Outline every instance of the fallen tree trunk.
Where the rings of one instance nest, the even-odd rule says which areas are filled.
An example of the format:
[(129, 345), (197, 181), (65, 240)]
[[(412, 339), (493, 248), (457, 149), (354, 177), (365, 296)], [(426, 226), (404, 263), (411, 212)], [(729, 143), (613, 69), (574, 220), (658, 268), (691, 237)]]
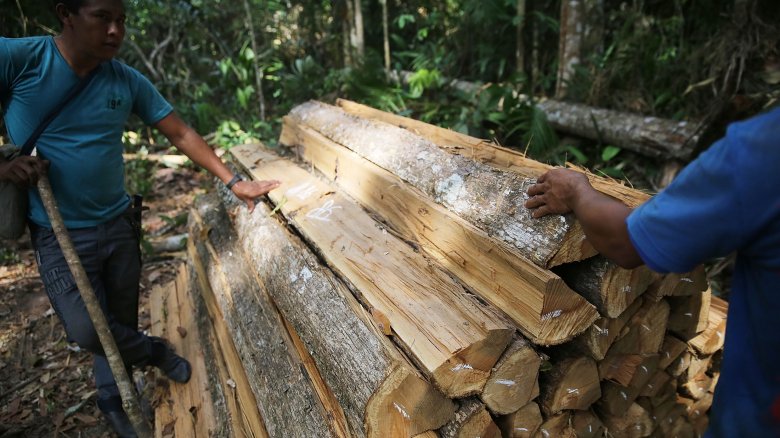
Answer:
[[(270, 210), (261, 202), (251, 216), (230, 194), (222, 193), (228, 203), (229, 214), (216, 202), (204, 204), (198, 209), (205, 218), (206, 229), (212, 230), (209, 236), (221, 250), (221, 257), (237, 257), (246, 252), (250, 261), (233, 260), (240, 266), (232, 266), (226, 278), (252, 274), (251, 282), (263, 285), (268, 294), (268, 308), (263, 312), (280, 312), (311, 352), (320, 374), (341, 404), (351, 433), (356, 436), (412, 436), (441, 426), (453, 416), (454, 405), (432, 388), (373, 325), (363, 309), (327, 269), (322, 266), (304, 245), (294, 239), (275, 218), (269, 217)], [(277, 408), (289, 410), (289, 389), (279, 389), (278, 396), (283, 397)], [(279, 384), (288, 386), (292, 380), (282, 378)], [(229, 216), (235, 221), (236, 231), (232, 231)], [(288, 430), (281, 435), (298, 436)], [(256, 338), (261, 332), (255, 331), (251, 334)], [(313, 428), (299, 436), (308, 436)], [(300, 371), (300, 365), (292, 366)]]
[(528, 198), (526, 190), (535, 180), (523, 177), (515, 173), (502, 171), (461, 156), (449, 154), (434, 144), (405, 130), (371, 120), (354, 117), (333, 106), (312, 101), (293, 108), (289, 116), (297, 122), (310, 127), (331, 140), (348, 148), (366, 159), (396, 175), (454, 213), (485, 231), (486, 233), (504, 241), (538, 266), (547, 267), (555, 255), (565, 255), (565, 259), (556, 261), (562, 263), (580, 260), (596, 254), (590, 243), (583, 239), (583, 233), (573, 231), (575, 222), (571, 216), (535, 219), (523, 205)]
[(548, 345), (562, 343), (584, 330), (598, 315), (594, 308), (564, 284), (560, 278), (516, 255), (504, 243), (491, 238), (409, 186), (396, 176), (326, 138), (312, 129), (285, 118), (281, 139), (282, 143), (299, 146), (304, 158), (366, 207), (384, 218), (406, 238), (412, 239), (481, 296), (506, 313), (532, 342), (538, 345)]
[(547, 99), (536, 104), (544, 112), (549, 123), (554, 129), (634, 151), (647, 156), (687, 159), (698, 141), (697, 126), (692, 123), (675, 121), (592, 107), (586, 105)]
[(234, 158), (257, 179), (277, 179), (283, 181), (281, 188), (269, 194), (282, 213), (321, 254), (330, 266), (352, 285), (365, 303), (387, 317), (393, 331), (412, 359), (440, 390), (452, 398), (481, 393), (491, 369), (506, 348), (514, 331), (498, 314), (473, 298), (443, 270), (426, 259), (405, 242), (389, 233), (355, 203), (346, 199), (329, 185), (288, 161), (264, 151), (258, 146), (245, 145), (231, 150)]

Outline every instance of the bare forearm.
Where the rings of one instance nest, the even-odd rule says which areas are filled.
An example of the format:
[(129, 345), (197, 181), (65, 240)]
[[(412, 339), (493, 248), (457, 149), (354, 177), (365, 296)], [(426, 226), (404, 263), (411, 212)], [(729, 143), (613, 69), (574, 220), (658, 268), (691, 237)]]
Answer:
[(189, 129), (177, 138), (170, 139), (176, 147), (196, 164), (202, 167), (221, 180), (226, 183), (232, 178), (233, 174), (221, 160), (210, 146), (206, 143), (204, 139), (193, 130)]
[(624, 268), (633, 268), (642, 264), (642, 262), (630, 240), (626, 219), (632, 211), (626, 205), (591, 188), (583, 193), (576, 197), (572, 210), (580, 223), (587, 238), (598, 252)]

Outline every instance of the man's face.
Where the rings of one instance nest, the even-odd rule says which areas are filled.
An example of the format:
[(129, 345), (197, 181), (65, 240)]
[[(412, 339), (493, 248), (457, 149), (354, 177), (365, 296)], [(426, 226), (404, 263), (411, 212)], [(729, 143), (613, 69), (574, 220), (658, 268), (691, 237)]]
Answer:
[(78, 14), (69, 14), (68, 18), (75, 41), (79, 49), (87, 55), (104, 61), (112, 59), (118, 52), (125, 34), (125, 12), (123, 0), (86, 0), (80, 9)]

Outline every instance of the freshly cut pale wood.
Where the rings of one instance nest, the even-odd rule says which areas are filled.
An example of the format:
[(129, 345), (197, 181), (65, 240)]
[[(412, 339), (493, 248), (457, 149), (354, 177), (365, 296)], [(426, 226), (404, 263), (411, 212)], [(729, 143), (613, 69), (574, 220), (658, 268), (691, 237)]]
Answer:
[(571, 421), (572, 417), (572, 413), (568, 411), (564, 411), (553, 416), (546, 418), (543, 424), (540, 425), (535, 435), (535, 438), (550, 438), (554, 437), (563, 438), (577, 438), (576, 431), (572, 426)]
[(587, 327), (597, 316), (595, 308), (566, 286), (560, 278), (516, 255), (502, 242), (492, 239), (465, 221), (433, 202), (397, 177), (309, 128), (285, 118), (281, 139), (283, 143), (301, 145), (302, 155), (324, 174), (366, 207), (384, 218), (404, 236), (415, 241), (429, 254), (484, 298), (506, 313), (533, 343), (544, 345), (558, 344), (567, 341)]
[(612, 318), (617, 318), (644, 292), (654, 277), (653, 273), (644, 265), (631, 270), (622, 268), (603, 256), (596, 256), (586, 260), (565, 264), (557, 267), (553, 270), (564, 279), (568, 285), (583, 296), (596, 307), (601, 315)]
[(501, 431), (495, 423), (486, 409), (485, 406), (479, 399), (473, 397), (462, 400), (453, 420), (444, 426), (438, 431), (441, 438), (470, 438), (474, 437), (495, 438), (501, 438)]
[(194, 265), (190, 263), (187, 268), (189, 288), (196, 304), (200, 331), (208, 335), (208, 342), (204, 343), (205, 348), (214, 359), (214, 363), (207, 368), (216, 375), (219, 385), (211, 385), (212, 395), (217, 388), (225, 393), (223, 397), (229, 416), (233, 436), (251, 438), (264, 438), (268, 436), (258, 405), (239, 355), (210, 290), (204, 291)]
[(665, 370), (670, 365), (684, 352), (688, 349), (686, 343), (671, 335), (667, 335), (664, 340), (659, 352), (660, 358), (659, 365), (659, 369)]
[(637, 372), (646, 372), (645, 362), (652, 356), (659, 356), (655, 354), (611, 355), (609, 353), (606, 358), (598, 364), (600, 378), (603, 380), (612, 380), (624, 386), (629, 385)]
[[(590, 327), (582, 334), (573, 340), (570, 345), (589, 355), (597, 361), (603, 360), (612, 344), (622, 333), (623, 328), (630, 319), (642, 306), (642, 300), (635, 300), (619, 317), (615, 318), (601, 317)], [(683, 342), (683, 350), (687, 347)]]
[(579, 410), (578, 411), (574, 411), (572, 419), (572, 426), (576, 433), (577, 438), (595, 438), (604, 436), (604, 426), (601, 420), (591, 411)]
[(257, 179), (277, 179), (283, 182), (279, 189), (270, 193), (270, 197), (284, 215), (320, 253), (330, 266), (353, 285), (363, 301), (386, 315), (397, 338), (420, 368), (445, 395), (455, 398), (480, 393), (488, 379), (490, 371), (510, 341), (514, 331), (496, 313), (473, 298), (443, 270), (423, 257), (405, 242), (389, 233), (356, 204), (337, 192), (332, 187), (290, 162), (264, 151), (258, 146), (244, 146), (231, 149), (233, 157)]
[(664, 275), (654, 281), (648, 288), (646, 295), (656, 300), (656, 301), (666, 296), (681, 296), (692, 295), (704, 291), (708, 288), (708, 284), (705, 271), (703, 265), (699, 265), (691, 272), (679, 274), (677, 273), (672, 273)]
[(597, 400), (601, 397), (600, 381), (596, 364), (594, 360), (588, 357), (580, 356), (565, 357), (553, 359), (553, 365), (551, 369), (540, 374), (540, 396), (539, 403), (544, 413), (548, 416), (566, 410), (586, 410)]
[(691, 379), (700, 374), (706, 373), (710, 367), (712, 360), (712, 355), (698, 355), (695, 351), (691, 351), (691, 358), (688, 369), (680, 376), (686, 379)]
[(710, 310), (708, 316), (708, 324), (706, 329), (689, 341), (689, 345), (696, 349), (700, 354), (711, 355), (722, 348), (725, 340), (726, 322), (728, 307), (728, 303), (718, 297), (713, 296), (711, 299)]
[(542, 417), (541, 412), (537, 403), (532, 401), (518, 410), (510, 414), (499, 417), (497, 423), (504, 437), (515, 438), (529, 438), (534, 436), (539, 427), (544, 421)]
[(670, 313), (667, 330), (677, 335), (683, 339), (690, 339), (707, 328), (709, 320), (709, 312), (711, 300), (711, 289), (704, 292), (686, 296), (671, 296), (667, 298), (670, 305)]
[[(363, 105), (340, 98), (337, 103), (344, 111), (359, 117), (373, 119), (406, 129), (415, 134), (425, 138), (452, 154), (458, 154), (503, 170), (509, 170), (530, 178), (536, 178), (554, 167), (528, 158), (519, 151), (500, 146), (487, 140), (480, 139), (413, 119), (385, 112)], [(620, 200), (630, 207), (636, 207), (649, 199), (650, 195), (626, 186), (622, 182), (591, 174), (580, 168), (573, 169), (586, 174), (594, 188), (599, 191)]]
[(188, 292), (189, 284), (186, 269), (180, 269), (174, 281), (162, 287), (155, 288), (151, 294), (150, 310), (152, 335), (165, 337), (171, 343), (178, 353), (189, 360), (193, 370), (191, 380), (185, 385), (170, 384), (163, 387), (164, 394), (160, 394), (155, 411), (155, 437), (162, 438), (164, 431), (169, 431), (178, 436), (207, 437), (223, 428), (220, 432), (226, 434), (230, 433), (230, 426), (225, 424), (228, 420), (226, 411), (221, 413), (226, 416), (218, 418), (219, 411), (210, 392), (211, 385), (202, 346), (203, 339), (199, 331), (193, 302)]
[(614, 342), (607, 354), (653, 354), (659, 351), (665, 336), (668, 317), (670, 309), (668, 303), (664, 300), (657, 302), (645, 299), (641, 308), (631, 318), (624, 329), (624, 334)]
[(341, 404), (352, 434), (356, 436), (412, 436), (441, 426), (451, 419), (455, 405), (425, 381), (409, 362), (373, 324), (371, 317), (329, 270), (322, 265), (304, 244), (291, 235), (277, 219), (269, 216), (271, 210), (263, 203), (258, 204), (253, 215), (243, 208), (231, 194), (221, 191), (229, 213), (222, 210), (218, 202), (203, 206), (201, 212), (205, 215), (218, 216), (209, 238), (215, 239), (232, 229), (228, 217), (235, 223), (235, 235), (222, 237), (221, 242), (228, 248), (224, 255), (243, 253), (249, 258), (246, 270), (255, 276), (254, 283), (263, 285), (275, 307), (294, 330), (311, 353), (320, 374)]
[(701, 417), (706, 417), (713, 401), (713, 395), (711, 392), (704, 395), (697, 400), (685, 398), (686, 397), (678, 397), (677, 402), (686, 406), (686, 414), (690, 421), (695, 421)]
[(623, 148), (635, 151), (645, 155), (658, 157), (665, 156), (683, 159), (689, 156), (698, 140), (697, 124), (681, 121), (675, 121), (621, 112), (574, 103), (548, 99), (537, 103), (537, 107), (544, 111), (548, 121), (554, 129), (587, 138), (596, 139)]
[(528, 196), (525, 190), (535, 181), (512, 172), (502, 171), (462, 156), (449, 154), (431, 142), (406, 130), (384, 123), (349, 115), (339, 108), (314, 101), (295, 106), (288, 116), (297, 122), (309, 126), (331, 140), (346, 147), (399, 177), (451, 211), (493, 236), (506, 242), (533, 262), (542, 267), (548, 267), (551, 259), (559, 253), (566, 254), (570, 259), (557, 262), (576, 261), (594, 255), (595, 251), (581, 232), (572, 232), (574, 222), (571, 217), (551, 216), (535, 220), (523, 205)]
[(692, 425), (684, 418), (678, 415), (671, 423), (665, 423), (661, 422), (654, 432), (653, 436), (665, 438), (669, 437), (682, 438), (693, 438), (697, 436)]
[(655, 427), (654, 423), (649, 412), (636, 403), (632, 403), (627, 409), (624, 415), (611, 415), (607, 414), (600, 416), (609, 435), (617, 437), (634, 438), (646, 437), (651, 435)]
[(495, 365), (480, 397), (491, 412), (499, 415), (514, 412), (526, 405), (539, 394), (539, 386), (538, 382), (539, 370), (542, 360), (531, 344), (524, 338), (516, 337)]
[[(232, 233), (224, 211), (214, 195), (198, 200), (189, 217), (191, 238), (188, 242), (190, 262), (197, 271), (205, 301), (214, 303), (220, 314), (212, 314), (212, 322), (221, 316), (238, 350), (269, 435), (280, 436), (285, 434), (300, 435), (312, 431), (328, 436), (348, 436), (343, 418), (331, 415), (337, 408), (325, 405), (331, 400), (320, 398), (304, 368), (300, 357), (273, 305), (247, 265)], [(256, 354), (259, 347), (264, 354)]]
[(641, 372), (635, 373), (633, 378), (629, 385), (624, 385), (611, 381), (604, 381), (602, 387), (602, 396), (596, 405), (597, 410), (601, 413), (616, 416), (624, 415), (645, 387), (647, 383), (656, 372), (658, 363), (658, 355), (653, 355), (646, 358), (641, 367)]

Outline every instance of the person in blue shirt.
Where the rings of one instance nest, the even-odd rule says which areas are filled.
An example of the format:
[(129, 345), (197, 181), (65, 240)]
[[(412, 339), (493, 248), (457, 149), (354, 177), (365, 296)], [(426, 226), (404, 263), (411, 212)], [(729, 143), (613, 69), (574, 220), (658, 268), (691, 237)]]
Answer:
[(688, 272), (695, 266), (711, 258), (736, 253), (732, 290), (730, 295), (723, 363), (710, 415), (709, 437), (780, 437), (780, 107), (746, 120), (730, 125), (725, 136), (687, 166), (667, 188), (633, 211), (618, 201), (594, 190), (583, 173), (562, 169), (554, 169), (541, 176), (528, 190), (527, 208), (532, 209), (534, 217), (572, 212), (583, 226), (587, 237), (599, 252), (625, 268), (633, 268), (643, 263), (658, 273)]
[(122, 408), (118, 390), (98, 338), (60, 248), (34, 185), (41, 174), (47, 174), (62, 217), (96, 294), (106, 313), (110, 328), (128, 369), (135, 365), (155, 365), (175, 382), (186, 383), (192, 374), (190, 364), (172, 351), (164, 340), (144, 335), (137, 330), (139, 281), (141, 270), (139, 245), (140, 225), (125, 189), (122, 135), (127, 118), (133, 113), (164, 134), (180, 151), (221, 180), (252, 210), (256, 199), (278, 186), (279, 181), (243, 181), (226, 167), (200, 135), (180, 119), (171, 106), (145, 77), (134, 69), (114, 59), (125, 36), (125, 10), (122, 0), (63, 0), (54, 6), (63, 30), (57, 37), (0, 38), (0, 100), (9, 137), (14, 144), (23, 144), (52, 107), (62, 100), (68, 91), (83, 78), (92, 75), (89, 84), (64, 107), (41, 135), (36, 144), (37, 154), (0, 162), (0, 179), (29, 187), (29, 225), (39, 271), (48, 296), (70, 339), (94, 354), (94, 374), (98, 392), (97, 404), (119, 436), (136, 436)]

